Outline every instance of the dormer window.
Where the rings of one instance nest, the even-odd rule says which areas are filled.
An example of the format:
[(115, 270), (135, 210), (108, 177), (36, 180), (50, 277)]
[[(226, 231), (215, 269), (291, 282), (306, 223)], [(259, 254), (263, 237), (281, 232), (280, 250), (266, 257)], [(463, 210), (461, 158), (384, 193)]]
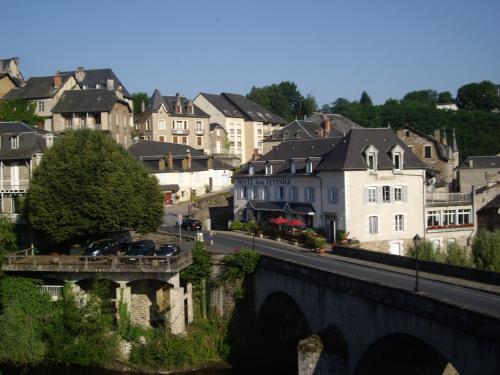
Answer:
[(10, 139), (11, 149), (18, 149), (19, 147), (19, 137), (17, 136), (11, 136)]
[(398, 145), (391, 150), (392, 155), (392, 159), (394, 170), (398, 171), (402, 169), (403, 169), (403, 158), (404, 150)]
[(292, 160), (290, 163), (290, 170), (291, 174), (296, 174), (296, 162)]
[(272, 164), (266, 164), (265, 169), (265, 174), (268, 175), (272, 175)]
[(283, 135), (283, 141), (286, 141), (288, 137), (288, 132), (284, 132)]
[(302, 137), (302, 133), (301, 131), (297, 131), (295, 134), (295, 138), (297, 139), (301, 139)]
[(369, 171), (376, 171), (378, 166), (378, 150), (372, 145), (365, 150), (365, 158), (367, 165)]
[(252, 176), (255, 174), (255, 165), (253, 164), (249, 164), (249, 175)]
[(308, 160), (306, 163), (306, 172), (307, 174), (311, 174), (313, 171), (313, 165), (312, 161)]

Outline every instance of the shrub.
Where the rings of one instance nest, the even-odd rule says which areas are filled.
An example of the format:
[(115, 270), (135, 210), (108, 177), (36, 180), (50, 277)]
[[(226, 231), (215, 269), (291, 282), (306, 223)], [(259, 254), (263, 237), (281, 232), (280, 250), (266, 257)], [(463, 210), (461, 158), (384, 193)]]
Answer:
[(491, 271), (500, 272), (500, 230), (494, 231), (496, 232), (484, 231), (480, 232), (473, 242), (472, 253), (474, 263), (478, 268)]
[(472, 264), (471, 258), (468, 251), (465, 247), (460, 246), (454, 243), (452, 244), (448, 244), (444, 259), (445, 263), (458, 266), (470, 267)]
[[(418, 247), (418, 258), (421, 260), (435, 261), (439, 261), (442, 257), (440, 250), (435, 248), (431, 242), (426, 240), (422, 240)], [(416, 249), (413, 245), (407, 249), (406, 255), (410, 257), (416, 258)]]

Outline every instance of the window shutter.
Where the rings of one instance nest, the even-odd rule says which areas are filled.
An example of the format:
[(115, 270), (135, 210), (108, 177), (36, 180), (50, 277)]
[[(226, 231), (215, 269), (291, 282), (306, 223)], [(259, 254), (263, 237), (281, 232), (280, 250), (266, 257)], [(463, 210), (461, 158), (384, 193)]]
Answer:
[(407, 187), (406, 185), (402, 187), (402, 201), (407, 202)]
[(377, 203), (382, 203), (383, 201), (383, 187), (381, 186), (377, 186)]
[(390, 201), (392, 204), (395, 200), (395, 194), (394, 187), (391, 186), (389, 189), (390, 189)]
[(366, 205), (368, 201), (368, 188), (366, 187), (364, 187), (363, 202), (364, 205)]

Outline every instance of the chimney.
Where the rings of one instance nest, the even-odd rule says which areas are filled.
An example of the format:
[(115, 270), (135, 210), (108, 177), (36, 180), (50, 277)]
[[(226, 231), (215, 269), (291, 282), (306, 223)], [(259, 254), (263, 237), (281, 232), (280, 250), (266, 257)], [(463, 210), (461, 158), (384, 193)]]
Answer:
[(166, 167), (165, 162), (165, 158), (163, 157), (161, 157), (159, 161), (159, 169), (160, 171), (164, 171)]
[(173, 168), (173, 156), (171, 152), (169, 151), (167, 155), (167, 168), (170, 170), (174, 169)]
[(190, 99), (187, 105), (187, 110), (188, 114), (193, 114), (194, 112), (194, 106), (192, 101)]
[(259, 160), (261, 155), (260, 156), (259, 149), (257, 148), (255, 148), (253, 152), (252, 159), (252, 160), (257, 161), (255, 160)]
[(86, 73), (85, 72), (83, 67), (77, 67), (75, 74), (75, 78), (78, 83), (81, 83), (85, 78)]
[(434, 132), (434, 138), (437, 140), (435, 141), (441, 142), (440, 129), (435, 129)]
[(109, 77), (106, 81), (106, 86), (107, 90), (111, 91), (114, 90), (114, 80), (110, 78)]
[(213, 157), (211, 156), (209, 156), (207, 160), (207, 169), (213, 169)]
[(180, 114), (181, 112), (182, 114), (182, 104), (181, 100), (180, 95), (179, 93), (176, 93), (176, 99), (175, 108), (175, 112)]
[(145, 102), (146, 101), (142, 100), (141, 105), (141, 111), (142, 113), (145, 112)]
[(325, 136), (329, 136), (327, 135), (330, 134), (332, 125), (332, 120), (327, 116), (325, 116), (324, 123), (324, 132)]
[(192, 158), (191, 153), (189, 149), (187, 149), (186, 154), (186, 169), (190, 170), (192, 167)]
[(60, 88), (62, 85), (62, 77), (60, 71), (58, 70), (54, 76), (53, 79), (53, 84), (54, 88)]

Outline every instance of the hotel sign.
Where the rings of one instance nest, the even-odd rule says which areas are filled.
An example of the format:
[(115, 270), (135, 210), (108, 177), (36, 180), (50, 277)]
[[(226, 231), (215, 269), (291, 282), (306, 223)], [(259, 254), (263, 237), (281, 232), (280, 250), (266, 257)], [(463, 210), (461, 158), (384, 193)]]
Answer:
[(290, 178), (282, 177), (284, 178), (241, 178), (236, 180), (236, 184), (239, 185), (260, 186), (283, 185), (288, 185), (292, 184)]

